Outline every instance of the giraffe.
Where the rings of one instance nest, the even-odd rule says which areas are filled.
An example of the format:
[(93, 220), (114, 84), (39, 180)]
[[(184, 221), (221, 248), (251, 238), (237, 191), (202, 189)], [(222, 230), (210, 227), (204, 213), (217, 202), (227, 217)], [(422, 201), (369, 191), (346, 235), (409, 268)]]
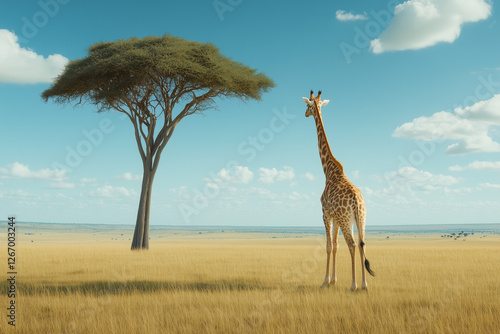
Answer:
[[(341, 229), (350, 252), (352, 265), (352, 281), (351, 290), (357, 290), (355, 270), (355, 258), (356, 244), (353, 234), (353, 221), (357, 224), (362, 272), (362, 288), (366, 290), (367, 286), (365, 271), (365, 267), (370, 275), (374, 276), (374, 272), (370, 269), (370, 265), (365, 255), (364, 242), (366, 210), (364, 201), (360, 190), (350, 182), (344, 173), (342, 164), (333, 156), (325, 132), (320, 108), (328, 104), (330, 100), (321, 100), (321, 90), (315, 98), (311, 89), (310, 99), (303, 97), (303, 101), (307, 104), (306, 117), (313, 116), (316, 124), (318, 140), (319, 152), (323, 169), (326, 179), (325, 188), (321, 198), (324, 224), (326, 230), (327, 244), (326, 249), (327, 257), (326, 273), (322, 288), (336, 283), (336, 256), (339, 245), (338, 240), (339, 228)], [(332, 275), (330, 278), (330, 259), (332, 255)]]

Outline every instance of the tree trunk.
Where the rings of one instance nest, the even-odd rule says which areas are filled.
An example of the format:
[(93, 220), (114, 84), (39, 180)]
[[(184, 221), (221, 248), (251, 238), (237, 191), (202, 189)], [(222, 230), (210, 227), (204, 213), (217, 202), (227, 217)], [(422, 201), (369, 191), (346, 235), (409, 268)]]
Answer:
[[(136, 224), (133, 238), (131, 248), (132, 250), (137, 249), (149, 249), (149, 222), (150, 210), (152, 187), (155, 171), (151, 169), (151, 163), (146, 163), (144, 169), (142, 187), (138, 210)], [(150, 161), (149, 159), (146, 160)]]

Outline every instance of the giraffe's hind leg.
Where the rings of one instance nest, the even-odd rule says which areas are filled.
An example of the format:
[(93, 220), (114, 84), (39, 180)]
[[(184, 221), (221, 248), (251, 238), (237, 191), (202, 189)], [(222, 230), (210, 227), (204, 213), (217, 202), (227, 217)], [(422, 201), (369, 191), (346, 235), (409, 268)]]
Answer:
[(328, 286), (330, 283), (330, 267), (329, 269), (330, 262), (330, 258), (332, 251), (332, 238), (331, 229), (332, 225), (331, 222), (331, 218), (330, 218), (325, 215), (323, 217), (326, 232), (326, 236), (327, 242), (326, 247), (327, 257), (326, 272), (325, 276), (324, 281), (321, 287), (323, 288)]
[(356, 222), (358, 231), (358, 235), (360, 258), (361, 262), (362, 278), (362, 289), (367, 289), (367, 285), (365, 269), (365, 251), (364, 247), (365, 231), (365, 214), (366, 210), (362, 196), (359, 202), (358, 213), (358, 217)]
[(347, 223), (345, 223), (341, 225), (342, 232), (349, 249), (351, 257), (352, 271), (352, 281), (351, 290), (353, 291), (357, 289), (355, 267), (355, 261), (356, 243), (353, 236), (352, 226)]
[(362, 276), (362, 289), (367, 289), (367, 285), (365, 269), (365, 256), (363, 246), (364, 248), (364, 243), (362, 238), (360, 236), (359, 241), (359, 249), (361, 262)]

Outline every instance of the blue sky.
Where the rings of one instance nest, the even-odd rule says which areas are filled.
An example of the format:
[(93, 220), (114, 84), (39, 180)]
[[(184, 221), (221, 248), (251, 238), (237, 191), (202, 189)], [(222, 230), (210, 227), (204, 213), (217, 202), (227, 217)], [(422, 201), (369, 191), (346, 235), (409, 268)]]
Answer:
[(14, 214), (21, 221), (134, 224), (140, 191), (142, 167), (130, 122), (116, 112), (97, 113), (92, 106), (62, 106), (43, 102), (40, 95), (69, 60), (85, 57), (87, 48), (97, 42), (169, 33), (190, 40), (214, 43), (223, 54), (267, 74), (277, 85), (259, 101), (218, 100), (218, 109), (183, 119), (164, 152), (153, 187), (151, 223), (178, 225), (283, 225), (322, 226), (320, 198), (324, 185), (313, 118), (304, 118), (306, 107), (302, 99), (311, 89), (323, 91), (323, 98), (332, 102), (323, 108), (323, 119), (333, 153), (343, 165), (347, 176), (362, 190), (367, 204), (367, 225), (462, 223), (499, 223), (500, 205), (500, 20), (496, 3), (480, 0), (355, 1), (280, 2), (232, 0), (202, 1), (97, 1), (43, 0), (36, 2), (1, 2), (0, 16), (0, 153), (0, 220)]

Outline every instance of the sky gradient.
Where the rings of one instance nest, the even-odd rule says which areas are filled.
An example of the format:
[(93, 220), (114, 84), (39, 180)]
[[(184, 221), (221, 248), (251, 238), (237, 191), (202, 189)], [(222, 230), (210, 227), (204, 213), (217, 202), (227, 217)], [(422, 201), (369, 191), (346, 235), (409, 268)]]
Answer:
[(481, 0), (461, 1), (456, 0), (366, 1), (312, 1), (306, 7), (302, 1), (273, 2), (232, 0), (202, 1), (97, 1), (44, 0), (29, 3), (3, 2), (0, 6), (0, 121), (3, 126), (0, 136), (0, 221), (14, 214), (19, 221), (134, 224), (140, 192), (142, 168), (130, 121), (117, 112), (97, 113), (93, 105), (63, 106), (41, 100), (40, 95), (70, 60), (85, 57), (87, 48), (96, 42), (168, 34), (200, 42), (210, 42), (219, 47), (222, 54), (268, 75), (277, 85), (259, 101), (217, 100), (218, 109), (184, 118), (163, 153), (153, 186), (151, 224), (187, 225), (284, 225), (323, 226), (320, 199), (324, 184), (313, 118), (304, 118), (306, 107), (302, 99), (311, 89), (323, 91), (322, 98), (332, 101), (322, 109), (325, 128), (333, 154), (343, 164), (346, 175), (362, 190), (367, 206), (367, 225), (499, 223), (500, 212), (500, 16), (495, 3)]

